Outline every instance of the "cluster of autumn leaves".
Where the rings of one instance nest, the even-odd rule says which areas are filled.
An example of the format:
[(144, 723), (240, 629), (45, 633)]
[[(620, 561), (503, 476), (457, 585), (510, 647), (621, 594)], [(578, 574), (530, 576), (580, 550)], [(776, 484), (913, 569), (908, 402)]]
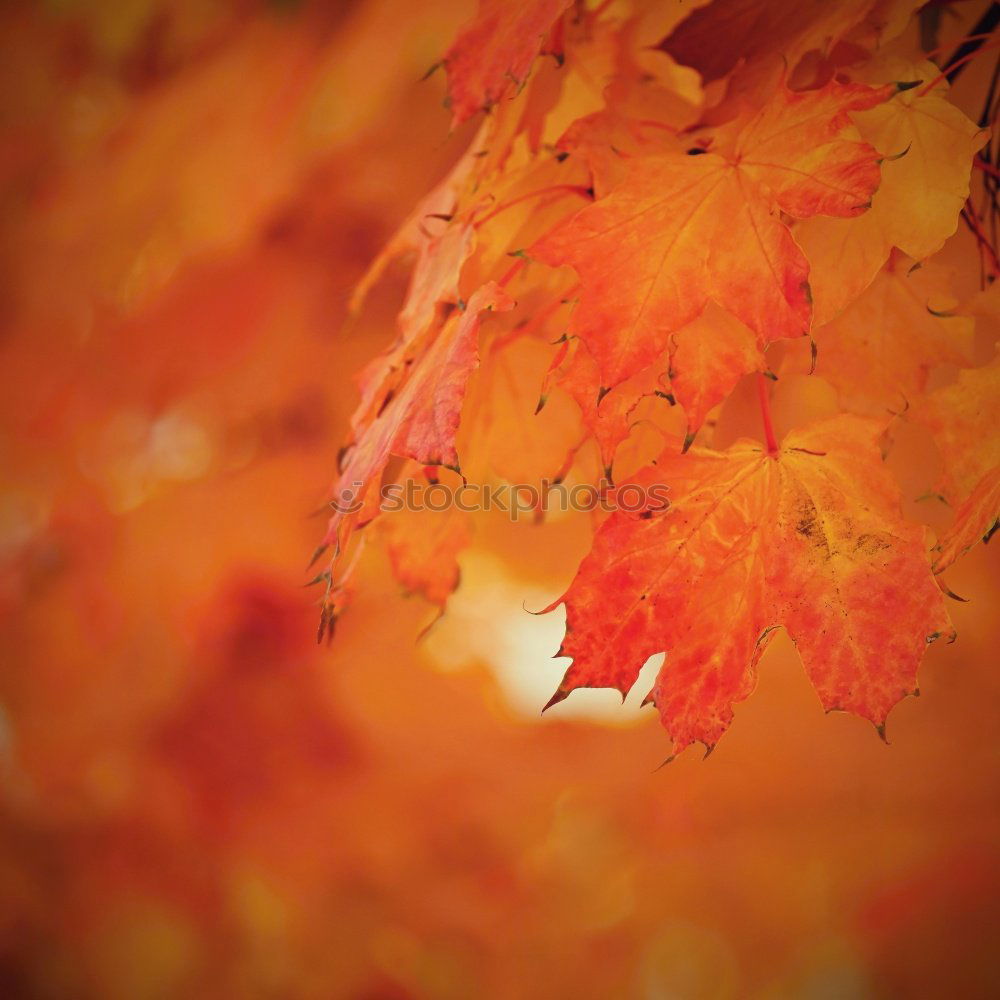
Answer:
[[(567, 582), (587, 544), (587, 517), (549, 518), (539, 529), (477, 518), (463, 585), (425, 651), (411, 641), (429, 612), (422, 600), (401, 601), (370, 544), (354, 578), (358, 593), (329, 650), (312, 643), (314, 593), (299, 589), (301, 555), (316, 541), (317, 521), (307, 519), (355, 398), (345, 376), (390, 339), (402, 257), (346, 337), (338, 334), (343, 292), (479, 122), (470, 120), (445, 144), (437, 78), (416, 82), (475, 3), (387, 0), (287, 5), (158, 0), (137, 6), (95, 0), (82, 5), (5, 4), (7, 141), (4, 171), (12, 297), (5, 310), (1, 610), (0, 979), (8, 996), (560, 996), (805, 994), (846, 978), (888, 995), (989, 993), (997, 932), (996, 753), (979, 734), (994, 731), (991, 544), (944, 576), (972, 604), (952, 605), (961, 643), (931, 648), (920, 682), (925, 697), (892, 714), (888, 753), (865, 725), (845, 715), (820, 726), (793, 650), (780, 637), (768, 651), (761, 686), (706, 769), (693, 758), (649, 775), (664, 755), (659, 726), (587, 722), (587, 691), (534, 722), (547, 695), (515, 701), (497, 680), (560, 615), (531, 619), (508, 638), (506, 608), (487, 592), (482, 620), (466, 616), (472, 594), (483, 595), (491, 551), (505, 555), (511, 616), (520, 613), (521, 588)], [(456, 448), (465, 475), (516, 480), (560, 466), (585, 429), (561, 374), (536, 417), (539, 389), (552, 362), (572, 363), (578, 341), (552, 344), (568, 326), (576, 276), (530, 264), (505, 286), (516, 308), (483, 315), (479, 366), (467, 385)], [(519, 261), (508, 255), (587, 202), (568, 190), (480, 209), (481, 238), (459, 277), (456, 302)], [(382, 515), (356, 538), (382, 531), (405, 585), (443, 602), (467, 524), (444, 513)], [(653, 423), (683, 439), (690, 413), (654, 393), (643, 398), (612, 463), (618, 483), (647, 460), (629, 452)], [(781, 433), (790, 388), (830, 386), (828, 341), (811, 377), (805, 337), (787, 365), (772, 347), (774, 423)], [(752, 376), (706, 422), (695, 443), (725, 447), (730, 417), (757, 419)], [(566, 482), (602, 474), (593, 444), (580, 449)], [(888, 461), (905, 475), (910, 406)], [(535, 86), (564, 79), (551, 55), (531, 66)], [(971, 31), (979, 4), (960, 4), (966, 22), (941, 29), (941, 41)], [(954, 100), (967, 97), (986, 55), (961, 76)], [(427, 668), (445, 644), (459, 672)], [(553, 144), (569, 126), (555, 117), (540, 139)], [(516, 232), (535, 211), (548, 213), (522, 240)], [(536, 665), (554, 688), (559, 660)], [(701, 322), (723, 323), (728, 314), (710, 304)], [(475, 630), (480, 663), (462, 641)], [(941, 320), (957, 333), (968, 318)], [(450, 227), (424, 219), (432, 236)]]
[[(946, 268), (931, 259), (959, 227), (976, 155), (990, 133), (950, 104), (941, 68), (897, 43), (920, 4), (908, 0), (796, 5), (717, 0), (709, 5), (639, 1), (589, 6), (567, 0), (486, 1), (443, 59), (455, 124), (487, 112), (465, 155), (399, 230), (356, 292), (358, 306), (391, 260), (408, 253), (416, 259), (395, 343), (367, 366), (333, 495), (357, 501), (333, 514), (323, 545), (335, 554), (327, 572), (321, 635), (343, 607), (362, 527), (383, 521), (399, 579), (442, 605), (458, 579), (456, 557), (470, 535), (461, 513), (379, 518), (379, 486), (385, 479), (425, 475), (515, 482), (604, 476), (670, 488), (669, 510), (617, 511), (597, 526), (593, 547), (564, 596), (567, 634), (558, 653), (573, 659), (552, 703), (584, 685), (630, 690), (650, 655), (667, 654), (649, 697), (678, 751), (695, 741), (712, 748), (755, 683), (756, 663), (779, 625), (789, 632), (825, 708), (854, 711), (881, 729), (893, 704), (917, 690), (916, 671), (927, 642), (953, 635), (938, 574), (993, 529), (1000, 505), (999, 362), (973, 368), (973, 315), (996, 309), (989, 291), (957, 309)], [(902, 517), (899, 488), (882, 461), (889, 434), (901, 420), (926, 430), (941, 453), (943, 476), (936, 488), (956, 512), (950, 529), (931, 548), (925, 528)], [(807, 371), (833, 388), (840, 412), (774, 438), (768, 402), (772, 380)], [(742, 439), (723, 451), (705, 446), (712, 412), (756, 372), (765, 440)], [(945, 363), (963, 369), (955, 382), (927, 392), (930, 370)]]

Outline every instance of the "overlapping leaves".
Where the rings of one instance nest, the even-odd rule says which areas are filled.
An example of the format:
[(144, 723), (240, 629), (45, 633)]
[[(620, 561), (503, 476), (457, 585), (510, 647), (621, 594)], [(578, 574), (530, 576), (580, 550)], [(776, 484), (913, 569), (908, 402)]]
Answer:
[[(696, 740), (713, 747), (755, 682), (756, 664), (776, 627), (788, 630), (825, 708), (854, 711), (882, 727), (893, 704), (916, 689), (916, 669), (928, 640), (952, 633), (934, 575), (994, 528), (999, 491), (994, 368), (969, 371), (954, 386), (926, 395), (934, 366), (976, 363), (972, 320), (955, 305), (947, 272), (925, 261), (954, 232), (966, 197), (973, 157), (987, 136), (951, 104), (932, 63), (884, 51), (912, 14), (913, 3), (763, 5), (721, 0), (668, 11), (646, 1), (596, 7), (546, 0), (511, 6), (483, 0), (479, 14), (444, 56), (455, 123), (486, 109), (483, 125), (450, 177), (420, 206), (362, 284), (366, 292), (391, 255), (414, 251), (416, 261), (395, 344), (364, 373), (349, 451), (335, 492), (356, 488), (366, 505), (360, 513), (334, 515), (326, 541), (341, 550), (375, 513), (373, 486), (391, 471), (393, 456), (490, 475), (613, 475), (616, 454), (640, 424), (653, 426), (666, 448), (633, 482), (670, 489), (670, 509), (615, 513), (597, 528), (593, 546), (566, 593), (567, 635), (560, 652), (574, 659), (552, 702), (585, 685), (629, 691), (648, 656), (668, 654), (650, 696), (678, 750)], [(690, 445), (747, 375), (814, 371), (831, 382), (847, 414), (792, 430), (778, 446), (763, 392), (766, 446), (744, 440), (723, 451)], [(908, 415), (930, 429), (946, 460), (942, 492), (957, 511), (954, 525), (930, 554), (923, 528), (902, 518), (898, 490), (882, 462), (887, 422)], [(417, 539), (413, 520), (389, 526), (390, 550), (400, 578), (441, 605), (458, 576), (455, 559), (469, 532), (441, 524)], [(575, 402), (580, 435), (593, 441), (589, 459), (562, 408), (543, 443), (529, 427), (532, 394), (541, 413)], [(480, 317), (487, 311), (504, 314), (491, 329), (488, 359), (463, 411), (467, 385), (479, 362)], [(986, 449), (969, 446), (974, 433), (990, 439)]]

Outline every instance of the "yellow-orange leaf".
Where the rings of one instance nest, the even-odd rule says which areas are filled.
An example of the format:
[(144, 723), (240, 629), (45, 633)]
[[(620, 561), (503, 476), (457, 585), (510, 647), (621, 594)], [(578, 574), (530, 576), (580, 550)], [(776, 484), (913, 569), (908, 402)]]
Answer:
[(953, 562), (979, 539), (989, 537), (1000, 514), (1000, 491), (997, 480), (1000, 467), (1000, 356), (981, 368), (962, 370), (954, 383), (933, 392), (918, 402), (914, 409), (914, 417), (930, 430), (942, 459), (943, 471), (938, 487), (939, 491), (956, 510), (955, 521), (937, 547), (935, 569), (940, 572)]
[(531, 336), (521, 336), (504, 343), (493, 343), (484, 358), (479, 375), (467, 401), (463, 427), (471, 426), (469, 445), (462, 441), (463, 454), (473, 456), (463, 461), (463, 472), (470, 477), (486, 480), (496, 477), (515, 484), (536, 484), (545, 479), (552, 480), (563, 474), (571, 455), (581, 438), (580, 420), (572, 401), (564, 398), (550, 398), (543, 407), (539, 408), (539, 389), (553, 354), (552, 345)]
[(900, 412), (926, 387), (928, 373), (934, 365), (948, 363), (963, 366), (971, 364), (974, 332), (972, 318), (948, 313), (956, 303), (951, 294), (951, 276), (947, 270), (931, 263), (913, 270), (910, 262), (896, 254), (876, 278), (870, 287), (837, 318), (815, 331), (816, 373), (831, 383), (837, 391), (842, 405), (853, 412), (883, 417), (887, 411)]
[(422, 594), (429, 602), (442, 607), (458, 585), (460, 573), (457, 556), (471, 541), (471, 528), (469, 515), (451, 507), (448, 511), (420, 510), (401, 510), (386, 514), (380, 523), (387, 539), (387, 549), (395, 577), (409, 592)]
[(940, 574), (979, 542), (989, 540), (1000, 524), (1000, 465), (985, 474), (968, 498), (957, 507), (952, 525), (941, 537), (934, 551), (934, 571)]
[[(917, 261), (936, 253), (957, 228), (960, 211), (968, 195), (973, 156), (988, 138), (988, 131), (980, 128), (947, 100), (947, 87), (941, 84), (928, 91), (921, 85), (898, 92), (890, 101), (852, 115), (862, 137), (883, 154), (882, 182), (866, 215), (854, 220), (814, 219), (795, 227), (795, 237), (805, 251), (816, 276), (812, 283), (818, 324), (827, 323), (868, 285), (895, 246)], [(931, 62), (912, 63), (896, 58), (887, 58), (866, 68), (862, 78), (869, 83), (932, 81), (940, 72)]]

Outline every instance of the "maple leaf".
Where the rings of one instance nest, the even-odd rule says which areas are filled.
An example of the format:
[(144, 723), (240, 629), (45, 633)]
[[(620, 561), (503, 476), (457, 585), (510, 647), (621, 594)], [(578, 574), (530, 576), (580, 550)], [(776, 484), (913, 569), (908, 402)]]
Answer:
[(544, 381), (542, 401), (546, 401), (554, 386), (558, 386), (576, 402), (586, 428), (598, 445), (602, 466), (606, 477), (611, 478), (616, 449), (631, 433), (634, 413), (643, 397), (658, 396), (673, 401), (666, 378), (667, 359), (662, 359), (640, 371), (624, 382), (606, 391), (599, 390), (599, 370), (587, 345), (575, 337), (564, 341)]
[[(580, 163), (545, 157), (491, 178), (488, 193), (481, 193), (478, 201), (469, 210), (476, 233), (476, 250), (463, 273), (463, 280), (474, 286), (511, 267), (511, 253), (523, 261), (523, 249), (564, 218), (569, 209), (580, 203), (580, 199), (590, 202), (592, 193), (587, 186), (586, 167)], [(553, 289), (564, 285), (556, 274), (550, 274)]]
[[(833, 385), (844, 407), (856, 413), (880, 416), (889, 411), (900, 412), (925, 389), (929, 372), (934, 365), (948, 363), (967, 367), (972, 361), (974, 322), (969, 316), (951, 315), (951, 274), (947, 269), (932, 263), (916, 267), (896, 253), (863, 294), (834, 320), (814, 331), (816, 373)], [(793, 370), (804, 367), (802, 359), (797, 364), (788, 358), (782, 370)]]
[(817, 323), (827, 323), (869, 284), (895, 247), (918, 262), (937, 252), (957, 228), (960, 210), (967, 199), (974, 154), (988, 139), (988, 130), (981, 129), (947, 100), (947, 87), (940, 83), (928, 91), (927, 85), (939, 77), (939, 69), (930, 62), (915, 63), (889, 57), (867, 65), (855, 74), (861, 81), (875, 85), (897, 81), (925, 84), (902, 89), (891, 101), (851, 114), (861, 136), (886, 157), (882, 165), (882, 183), (873, 197), (870, 211), (853, 220), (816, 218), (796, 226), (795, 235), (815, 270), (816, 278), (812, 283)]
[(864, 25), (877, 41), (883, 41), (901, 30), (912, 11), (921, 5), (919, 0), (903, 0), (894, 16), (887, 16), (878, 0), (840, 0), (836, 4), (823, 0), (767, 0), (714, 0), (707, 5), (695, 10), (662, 41), (659, 47), (683, 64), (696, 68), (707, 83), (723, 77), (741, 62), (752, 62), (767, 56), (780, 55), (791, 69), (809, 50), (829, 51), (838, 40)]
[(627, 160), (643, 150), (639, 130), (633, 121), (609, 108), (604, 109), (575, 121), (560, 138), (556, 147), (561, 153), (582, 158), (587, 164), (595, 194), (599, 198), (605, 198), (624, 178)]
[(987, 540), (995, 528), (1000, 507), (1000, 356), (986, 366), (961, 371), (955, 382), (931, 393), (917, 402), (913, 409), (913, 418), (929, 430), (941, 456), (944, 468), (937, 489), (955, 509), (955, 518), (951, 527), (941, 539), (936, 550), (935, 571), (943, 571), (980, 539)]
[(387, 537), (387, 549), (395, 577), (408, 591), (422, 594), (430, 603), (443, 607), (450, 595), (458, 585), (460, 574), (457, 556), (471, 541), (471, 528), (468, 515), (454, 508), (444, 512), (431, 510), (404, 510), (391, 512), (381, 519), (380, 524)]
[(463, 453), (473, 456), (462, 466), (466, 476), (478, 479), (499, 478), (513, 484), (537, 484), (543, 479), (557, 479), (563, 474), (581, 440), (579, 417), (571, 401), (564, 399), (551, 399), (543, 408), (539, 404), (538, 390), (552, 357), (552, 346), (531, 336), (523, 335), (491, 344), (486, 354), (476, 384), (470, 388), (463, 425), (471, 428), (469, 441), (462, 440)]
[(711, 410), (724, 400), (745, 374), (767, 369), (760, 341), (747, 327), (710, 301), (703, 314), (674, 333), (667, 353), (623, 382), (609, 389), (602, 388), (599, 369), (588, 347), (577, 338), (565, 340), (543, 384), (543, 400), (556, 385), (570, 395), (579, 407), (586, 427), (598, 445), (605, 474), (610, 478), (617, 447), (631, 434), (637, 409), (644, 398), (656, 397), (682, 405), (687, 417), (686, 448), (692, 441)]
[(821, 90), (796, 95), (780, 84), (771, 101), (754, 114), (721, 130), (710, 150), (692, 149), (704, 155), (667, 154), (629, 160), (624, 181), (607, 197), (584, 209), (528, 249), (531, 256), (552, 265), (572, 264), (582, 279), (581, 301), (569, 328), (586, 342), (599, 366), (603, 388), (610, 388), (652, 362), (666, 347), (668, 335), (700, 315), (710, 297), (766, 340), (803, 335), (810, 329), (809, 263), (776, 213), (779, 209), (798, 219), (817, 214), (852, 216), (864, 211), (880, 180), (876, 153), (869, 145), (841, 136), (849, 111), (870, 107), (886, 98), (888, 91), (831, 82)]
[[(556, 1), (508, 5), (488, 0), (445, 57), (455, 122), (491, 108), (464, 159), (401, 231), (390, 250), (418, 253), (396, 344), (365, 371), (343, 483), (395, 476), (388, 456), (455, 465), (459, 445), (472, 477), (525, 479), (591, 470), (580, 444), (593, 437), (607, 478), (639, 467), (638, 483), (671, 486), (671, 510), (614, 514), (603, 523), (566, 599), (568, 672), (553, 702), (578, 686), (608, 685), (627, 692), (648, 655), (668, 653), (651, 695), (678, 749), (697, 739), (712, 747), (754, 685), (756, 664), (776, 627), (788, 629), (825, 708), (855, 711), (882, 728), (890, 707), (914, 689), (921, 649), (949, 626), (919, 526), (905, 522), (877, 444), (885, 423), (844, 415), (791, 433), (779, 449), (767, 401), (768, 345), (784, 338), (818, 348), (820, 365), (847, 409), (883, 415), (921, 397), (934, 364), (969, 364), (972, 332), (968, 318), (948, 315), (943, 271), (905, 266), (934, 252), (954, 229), (967, 194), (971, 157), (984, 137), (949, 105), (937, 84), (916, 86), (911, 65), (865, 53), (902, 29), (916, 0), (750, 4), (748, 0), (586, 7)], [(455, 583), (458, 533), (416, 540), (386, 525), (396, 574), (441, 605)], [(751, 372), (757, 372), (766, 448), (744, 441), (723, 452), (689, 448), (700, 428)], [(466, 394), (479, 355), (460, 309), (460, 287), (504, 289), (515, 277), (525, 319), (500, 328)], [(999, 486), (992, 465), (953, 494), (960, 515), (937, 549), (937, 570), (978, 533), (989, 531)], [(542, 405), (557, 391), (577, 404), (543, 429), (529, 409), (539, 379)], [(545, 41), (565, 62), (528, 74)], [(709, 82), (731, 72), (727, 83), (707, 87), (671, 56), (696, 67)], [(796, 370), (804, 351), (787, 344), (783, 370)], [(579, 285), (532, 262), (575, 269)], [(741, 393), (717, 432), (744, 406)], [(351, 529), (374, 515), (365, 508)]]
[[(357, 378), (361, 398), (351, 418), (352, 431), (358, 436), (380, 411), (401, 375), (414, 341), (435, 324), (443, 321), (460, 300), (458, 284), (463, 265), (474, 248), (474, 231), (469, 223), (448, 225), (438, 236), (426, 235), (419, 243), (419, 255), (413, 271), (404, 304), (398, 316), (399, 336), (393, 345), (370, 362)], [(355, 296), (366, 292), (368, 277), (355, 290)]]
[(878, 443), (882, 425), (844, 414), (790, 434), (775, 455), (753, 441), (740, 441), (724, 453), (695, 448), (684, 456), (669, 447), (656, 465), (636, 478), (644, 486), (660, 483), (670, 490), (670, 508), (661, 514), (615, 512), (601, 527), (568, 592), (548, 609), (567, 604), (566, 635), (558, 654), (574, 658), (550, 706), (578, 687), (612, 687), (627, 695), (648, 657), (664, 651), (667, 655), (650, 694), (678, 752), (696, 740), (712, 748), (733, 719), (733, 705), (749, 696), (756, 682), (756, 664), (774, 629), (783, 625), (795, 643), (824, 708), (852, 711), (882, 728), (891, 706), (916, 689), (916, 670), (927, 642), (952, 629), (928, 565), (921, 528), (906, 523), (900, 515), (898, 489), (883, 465)]
[(446, 227), (440, 235), (423, 242), (418, 259), (413, 271), (405, 302), (399, 316), (399, 322), (404, 343), (410, 342), (432, 323), (440, 307), (457, 305), (459, 298), (458, 282), (462, 267), (474, 249), (474, 230), (467, 222)]
[[(477, 186), (484, 172), (483, 149), (488, 148), (497, 131), (497, 120), (488, 117), (482, 124), (467, 150), (444, 177), (417, 205), (368, 267), (351, 292), (348, 310), (357, 316), (367, 297), (392, 261), (406, 253), (416, 251), (428, 272), (432, 266), (441, 274), (441, 265), (432, 265), (433, 257), (446, 245), (452, 253), (445, 254), (452, 260), (459, 256), (458, 267), (467, 257), (471, 246), (462, 244), (472, 239), (463, 226), (460, 233), (451, 232), (451, 241), (444, 240), (441, 225), (452, 221), (464, 197)], [(408, 298), (419, 293), (420, 284), (414, 280), (409, 287)], [(413, 325), (401, 315), (400, 326), (403, 332)], [(442, 282), (446, 290), (450, 287), (446, 272)]]
[(512, 5), (506, 0), (481, 0), (477, 17), (463, 29), (443, 59), (449, 78), (448, 94), (455, 125), (492, 106), (519, 88), (524, 82), (549, 30), (570, 4), (570, 0), (528, 0)]
[(950, 502), (955, 502), (969, 495), (985, 474), (1000, 465), (1000, 435), (996, 432), (1000, 424), (1000, 356), (986, 366), (962, 370), (953, 383), (929, 394), (914, 407), (914, 417), (930, 430), (942, 456), (945, 467), (939, 489)]
[(1000, 524), (1000, 466), (985, 473), (970, 495), (956, 507), (952, 525), (940, 538), (934, 550), (934, 572), (940, 573), (947, 569), (958, 559), (965, 554), (979, 542), (988, 542)]
[(404, 363), (408, 371), (398, 387), (387, 393), (380, 411), (368, 424), (350, 451), (333, 492), (341, 506), (331, 518), (322, 544), (328, 545), (337, 540), (349, 501), (364, 501), (372, 484), (382, 473), (391, 455), (407, 457), (423, 464), (458, 467), (455, 440), (468, 378), (479, 362), (478, 339), (481, 313), (485, 311), (505, 311), (513, 308), (514, 302), (497, 284), (491, 282), (477, 290), (470, 299), (464, 311), (456, 311), (440, 330), (435, 332), (421, 352)]
[(675, 399), (685, 410), (688, 424), (686, 441), (691, 442), (710, 411), (727, 397), (742, 377), (750, 372), (766, 370), (762, 338), (710, 301), (702, 315), (672, 334), (670, 354), (670, 386)]

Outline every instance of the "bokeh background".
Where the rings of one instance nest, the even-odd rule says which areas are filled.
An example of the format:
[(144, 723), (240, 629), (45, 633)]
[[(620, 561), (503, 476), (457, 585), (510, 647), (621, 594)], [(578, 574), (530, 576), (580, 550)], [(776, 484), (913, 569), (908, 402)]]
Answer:
[[(537, 712), (560, 679), (559, 618), (526, 615), (562, 591), (589, 543), (585, 517), (544, 526), (483, 518), (446, 617), (418, 642), (435, 609), (401, 593), (377, 547), (363, 561), (356, 596), (330, 647), (316, 645), (317, 594), (303, 587), (305, 564), (322, 530), (319, 508), (356, 395), (350, 376), (390, 340), (407, 273), (393, 269), (357, 320), (346, 320), (347, 293), (397, 224), (464, 149), (471, 132), (450, 134), (440, 75), (419, 81), (474, 10), (472, 0), (270, 0), (50, 0), (0, 9), (0, 195), (2, 202), (0, 379), (0, 996), (52, 998), (292, 998), (641, 997), (646, 998), (978, 996), (999, 995), (998, 551), (980, 547), (949, 574), (959, 641), (928, 649), (919, 697), (892, 712), (887, 747), (862, 719), (824, 714), (784, 636), (763, 661), (760, 687), (708, 761), (692, 750), (658, 771), (669, 744), (651, 709), (621, 708), (614, 692), (580, 692), (542, 718)], [(902, 444), (897, 469), (915, 496), (931, 458)], [(983, 80), (970, 71), (954, 90), (977, 113)]]

